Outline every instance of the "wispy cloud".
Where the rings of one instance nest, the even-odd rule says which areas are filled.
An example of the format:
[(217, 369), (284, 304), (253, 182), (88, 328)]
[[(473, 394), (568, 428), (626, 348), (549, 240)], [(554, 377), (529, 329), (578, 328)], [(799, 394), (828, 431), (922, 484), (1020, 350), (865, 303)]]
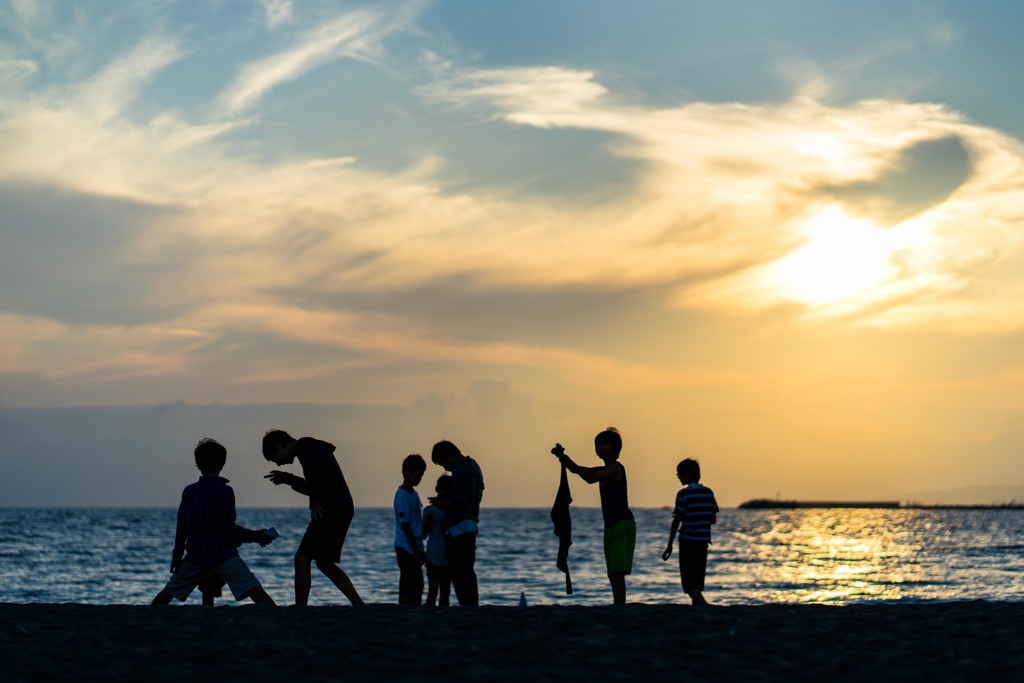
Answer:
[(0, 83), (4, 83), (17, 85), (21, 82), (29, 79), (38, 74), (39, 68), (36, 62), (29, 60), (0, 60)]
[(259, 0), (264, 9), (268, 28), (273, 29), (292, 20), (293, 8), (293, 4), (292, 0)]
[(390, 34), (410, 28), (418, 3), (408, 3), (395, 9), (361, 9), (342, 15), (300, 36), (294, 45), (286, 50), (261, 59), (246, 66), (238, 77), (220, 96), (221, 105), (230, 115), (253, 107), (273, 88), (296, 79), (314, 69), (341, 58), (374, 61), (382, 54), (382, 43)]
[[(822, 192), (824, 188), (884, 180), (903, 155), (928, 140), (958, 139), (970, 153), (972, 170), (961, 186), (900, 226), (879, 227), (915, 235), (914, 239), (887, 256), (890, 279), (858, 299), (846, 299), (818, 312), (865, 313), (874, 324), (958, 324), (980, 329), (1014, 327), (1024, 314), (1024, 307), (1009, 315), (1005, 304), (992, 306), (1003, 295), (983, 284), (993, 278), (1004, 292), (1024, 286), (1024, 278), (1009, 275), (1008, 268), (1024, 265), (1022, 242), (1008, 226), (1024, 209), (1024, 196), (997, 188), (1024, 181), (1024, 159), (1019, 142), (973, 123), (939, 105), (870, 100), (851, 107), (830, 106), (804, 96), (783, 105), (691, 104), (675, 109), (643, 109), (618, 102), (586, 72), (551, 69), (510, 69), (456, 74), (428, 93), (447, 102), (489, 104), (505, 120), (519, 124), (607, 131), (621, 135), (616, 152), (647, 161), (650, 171), (617, 224), (609, 224), (601, 244), (615, 245), (617, 272), (669, 280), (708, 270), (734, 274), (680, 290), (680, 302), (730, 308), (772, 307), (788, 300), (783, 286), (766, 279), (765, 267), (806, 245), (805, 224), (823, 208), (838, 201)], [(1004, 226), (1000, 229), (981, 232), (971, 227), (979, 222)]]
[(181, 58), (184, 54), (177, 41), (159, 36), (152, 36), (145, 39), (95, 77), (79, 86), (75, 106), (82, 108), (95, 120), (104, 121), (123, 115), (139, 93), (140, 87), (163, 69)]
[[(150, 35), (91, 78), (29, 92), (22, 85), (0, 100), (0, 181), (18, 188), (5, 212), (9, 234), (30, 240), (41, 217), (81, 238), (27, 250), (42, 267), (0, 270), (3, 290), (22, 293), (2, 328), (3, 368), (26, 368), (60, 382), (120, 381), (143, 374), (215, 377), (223, 386), (264, 385), (285, 377), (325, 377), (356, 370), (460, 366), (530, 369), (596, 390), (608, 375), (630, 390), (684, 386), (696, 376), (599, 350), (599, 344), (550, 332), (539, 315), (529, 335), (492, 323), (510, 302), (523, 311), (539, 296), (560, 296), (559, 317), (592, 324), (603, 316), (594, 295), (646, 291), (644, 314), (626, 313), (636, 335), (655, 337), (669, 308), (744, 315), (781, 308), (803, 312), (808, 326), (825, 315), (855, 323), (920, 329), (999, 330), (1020, 326), (1024, 313), (1024, 246), (1016, 228), (1023, 212), (1024, 154), (1020, 142), (938, 105), (876, 99), (849, 106), (830, 105), (806, 94), (776, 105), (698, 102), (658, 106), (637, 104), (603, 83), (596, 72), (555, 67), (462, 70), (441, 57), (428, 59), (439, 79), (417, 89), (442, 115), (472, 107), (500, 137), (514, 128), (603, 132), (611, 153), (637, 162), (629, 187), (600, 201), (512, 196), (500, 186), (455, 192), (443, 182), (444, 148), (440, 145), (396, 170), (371, 169), (351, 157), (260, 156), (228, 134), (248, 124), (269, 92), (336, 58), (378, 59), (385, 38), (411, 25), (419, 4), (353, 11), (302, 35), (290, 49), (253, 61), (214, 99), (228, 115), (207, 120), (170, 106), (134, 111), (149, 82), (191, 54), (187, 43)], [(840, 230), (867, 221), (873, 238), (887, 237), (880, 274), (869, 289), (822, 303), (779, 278), (778, 266), (812, 245), (815, 220), (838, 215)], [(939, 194), (916, 197), (911, 211), (887, 211), (901, 201), (893, 180), (921, 144), (954, 139), (964, 171)], [(466, 289), (489, 294), (478, 299), (493, 315), (453, 326), (450, 315), (465, 313)], [(68, 204), (57, 214), (18, 202), (26, 185)], [(9, 68), (31, 77), (31, 60)]]

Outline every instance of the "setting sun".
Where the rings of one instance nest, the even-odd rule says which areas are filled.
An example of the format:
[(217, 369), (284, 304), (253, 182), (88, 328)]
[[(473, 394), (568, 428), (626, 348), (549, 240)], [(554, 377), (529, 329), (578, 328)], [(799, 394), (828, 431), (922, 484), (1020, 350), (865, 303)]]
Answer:
[(893, 273), (889, 258), (899, 246), (897, 236), (869, 221), (850, 217), (840, 207), (830, 206), (816, 213), (805, 223), (803, 231), (808, 240), (805, 246), (776, 263), (771, 269), (771, 275), (793, 299), (814, 305), (828, 304), (861, 294), (882, 283)]

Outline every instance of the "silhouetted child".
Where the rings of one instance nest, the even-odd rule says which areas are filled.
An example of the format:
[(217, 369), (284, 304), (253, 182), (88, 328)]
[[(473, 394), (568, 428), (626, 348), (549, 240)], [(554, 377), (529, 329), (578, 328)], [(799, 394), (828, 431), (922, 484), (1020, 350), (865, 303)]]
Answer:
[(394, 499), (395, 529), (395, 552), (400, 573), (399, 588), (399, 604), (420, 606), (422, 600), (423, 584), (423, 572), (422, 568), (425, 558), (423, 542), (422, 505), (415, 488), (421, 481), (426, 469), (426, 464), (422, 456), (414, 454), (406, 457), (402, 464), (403, 481), (397, 490)]
[(694, 606), (708, 605), (702, 593), (704, 589), (708, 548), (711, 541), (711, 525), (716, 523), (719, 509), (712, 489), (700, 484), (701, 473), (698, 461), (684, 458), (677, 466), (677, 476), (684, 487), (677, 493), (667, 548), (661, 556), (666, 562), (672, 554), (673, 542), (678, 531), (679, 541), (680, 578), (683, 590), (690, 598)]
[(479, 593), (478, 578), (475, 571), (476, 543), (479, 531), (479, 519), (482, 497), (485, 486), (481, 469), (475, 460), (462, 452), (454, 443), (444, 440), (433, 445), (431, 456), (433, 463), (442, 467), (452, 475), (448, 499), (433, 497), (429, 500), (446, 512), (441, 524), (446, 546), (446, 556), (453, 589), (461, 607), (479, 606)]
[(626, 600), (626, 575), (631, 574), (636, 538), (636, 525), (628, 501), (627, 479), (624, 466), (618, 461), (622, 447), (622, 440), (618, 431), (611, 427), (595, 436), (595, 452), (604, 464), (598, 467), (585, 467), (579, 465), (566, 455), (561, 444), (556, 444), (551, 451), (568, 470), (590, 484), (599, 483), (601, 506), (604, 524), (604, 547), (607, 571), (613, 595), (613, 605), (624, 605)]
[[(445, 544), (442, 528), (442, 522), (445, 513), (438, 505), (431, 503), (423, 510), (423, 531), (426, 542), (426, 563), (428, 583), (426, 603), (431, 606), (438, 605), (444, 607), (449, 606), (450, 600), (451, 579), (448, 571)], [(451, 476), (442, 474), (435, 484), (435, 498), (443, 501), (449, 499)]]
[(262, 449), (265, 459), (278, 465), (292, 464), (298, 458), (304, 477), (276, 469), (264, 476), (276, 485), (287, 484), (298, 493), (308, 496), (311, 520), (294, 556), (296, 605), (307, 605), (311, 586), (311, 566), (313, 562), (355, 606), (365, 604), (345, 572), (338, 566), (344, 542), (354, 514), (353, 500), (342, 471), (334, 455), (335, 448), (333, 444), (309, 437), (295, 439), (282, 430), (270, 430), (263, 437)]
[(212, 439), (202, 439), (194, 450), (195, 462), (202, 475), (198, 481), (184, 488), (177, 515), (177, 527), (170, 569), (173, 577), (151, 602), (155, 605), (164, 605), (175, 599), (184, 602), (205, 577), (213, 572), (227, 583), (235, 599), (239, 601), (250, 598), (257, 604), (275, 605), (273, 601), (239, 555), (237, 548), (243, 542), (255, 542), (265, 547), (273, 538), (264, 530), (251, 530), (237, 525), (234, 492), (220, 473), (226, 462), (227, 452), (223, 445)]

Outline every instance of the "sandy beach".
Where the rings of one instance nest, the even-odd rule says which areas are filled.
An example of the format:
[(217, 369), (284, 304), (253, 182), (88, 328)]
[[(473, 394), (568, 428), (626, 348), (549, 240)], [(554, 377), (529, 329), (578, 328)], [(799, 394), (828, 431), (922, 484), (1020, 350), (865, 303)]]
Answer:
[(699, 681), (868, 680), (1014, 680), (1024, 669), (1024, 603), (965, 602), (834, 607), (773, 605), (713, 607), (702, 612), (674, 605), (628, 605), (624, 608), (557, 606), (454, 608), (444, 610), (378, 605), (357, 609), (346, 607), (226, 608), (71, 605), (67, 604), (0, 604), (0, 674), (5, 681), (64, 680), (191, 680), (322, 681), (473, 680), (486, 681), (589, 680), (632, 681), (648, 679)]

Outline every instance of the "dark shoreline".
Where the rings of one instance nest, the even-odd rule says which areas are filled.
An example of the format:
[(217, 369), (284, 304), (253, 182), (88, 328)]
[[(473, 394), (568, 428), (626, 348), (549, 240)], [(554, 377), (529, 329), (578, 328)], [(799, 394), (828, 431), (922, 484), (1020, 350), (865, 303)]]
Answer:
[(805, 680), (942, 681), (1011, 680), (1024, 669), (1024, 602), (883, 603), (845, 606), (795, 605), (723, 606), (700, 611), (681, 605), (629, 605), (622, 607), (540, 606), (431, 609), (392, 606), (280, 608), (187, 606), (156, 608), (138, 605), (0, 604), (0, 681), (141, 679), (147, 682), (191, 680), (304, 681), (572, 681), (591, 680), (782, 681)]

